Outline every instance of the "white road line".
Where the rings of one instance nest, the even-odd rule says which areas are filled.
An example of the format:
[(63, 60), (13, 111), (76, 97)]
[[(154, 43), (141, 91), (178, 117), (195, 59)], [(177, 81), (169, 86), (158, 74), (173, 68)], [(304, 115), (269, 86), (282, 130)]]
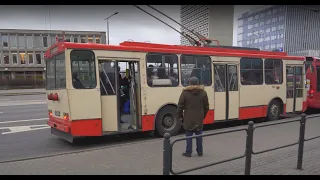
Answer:
[(41, 118), (39, 119), (34, 119), (22, 120), (8, 121), (0, 122), (0, 124), (14, 123), (23, 122), (39, 121), (47, 120), (50, 118)]
[(3, 114), (3, 112), (0, 112), (0, 114)]
[(26, 103), (28, 102), (24, 103), (18, 103), (8, 104), (6, 103), (0, 104), (0, 106), (19, 106), (28, 105), (43, 104), (47, 104), (47, 102), (32, 102)]
[(32, 131), (37, 130), (46, 129), (51, 128), (51, 127), (45, 124), (41, 125), (37, 125), (25, 126), (21, 126), (5, 127), (0, 127), (0, 130), (7, 129), (11, 130), (8, 132), (2, 132), (1, 134), (5, 135), (6, 134), (10, 134), (24, 132)]

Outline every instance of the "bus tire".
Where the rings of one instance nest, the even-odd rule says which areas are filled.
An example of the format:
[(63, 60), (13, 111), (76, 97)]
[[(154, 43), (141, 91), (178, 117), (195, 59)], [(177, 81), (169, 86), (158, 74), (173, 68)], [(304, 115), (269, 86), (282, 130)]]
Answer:
[(176, 110), (177, 108), (171, 105), (166, 105), (168, 106), (164, 106), (157, 114), (155, 121), (155, 127), (157, 134), (161, 136), (161, 137), (165, 136), (163, 135), (168, 132), (171, 136), (177, 135), (181, 127), (181, 121), (177, 119), (176, 114)]
[(273, 121), (278, 120), (280, 119), (281, 109), (280, 102), (278, 100), (275, 100), (271, 101), (268, 107), (267, 121)]

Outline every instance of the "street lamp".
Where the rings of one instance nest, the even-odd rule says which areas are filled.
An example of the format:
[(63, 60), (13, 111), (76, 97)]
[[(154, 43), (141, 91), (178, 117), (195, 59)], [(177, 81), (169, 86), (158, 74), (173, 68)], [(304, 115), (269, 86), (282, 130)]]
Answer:
[(118, 12), (115, 12), (115, 13), (111, 15), (104, 19), (106, 21), (107, 25), (107, 43), (109, 46), (109, 24), (108, 19), (112, 17), (113, 16), (118, 14)]

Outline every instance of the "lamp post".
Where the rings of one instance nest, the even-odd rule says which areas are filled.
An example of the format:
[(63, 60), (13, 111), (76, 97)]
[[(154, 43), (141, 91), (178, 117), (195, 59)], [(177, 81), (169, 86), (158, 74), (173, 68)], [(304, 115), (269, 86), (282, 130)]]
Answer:
[(109, 46), (109, 21), (108, 23), (109, 18), (111, 18), (113, 16), (118, 14), (118, 12), (116, 12), (104, 19), (105, 20), (107, 24), (107, 43)]

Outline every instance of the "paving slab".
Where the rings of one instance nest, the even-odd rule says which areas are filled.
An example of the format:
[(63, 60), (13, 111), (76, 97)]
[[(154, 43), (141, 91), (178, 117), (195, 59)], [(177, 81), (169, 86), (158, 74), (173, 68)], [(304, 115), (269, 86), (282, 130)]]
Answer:
[[(57, 174), (66, 175), (80, 174), (89, 175), (93, 174), (102, 175), (108, 175), (131, 174), (135, 175), (158, 174), (162, 174), (163, 147), (163, 143), (162, 139), (155, 139), (142, 142), (125, 144), (113, 147), (107, 147), (104, 149), (85, 152), (38, 159), (0, 164), (0, 174), (53, 175)], [(292, 174), (307, 175), (311, 174), (320, 175), (320, 140), (316, 139), (305, 143), (304, 159), (303, 170), (297, 170), (296, 167), (298, 147), (294, 146), (287, 148), (252, 156), (252, 174), (262, 174), (266, 175), (285, 174)], [(245, 141), (246, 133), (244, 131), (214, 136), (204, 138), (204, 157), (198, 157), (193, 152), (193, 157), (189, 158), (183, 157), (181, 155), (185, 148), (185, 141), (175, 144), (173, 152), (173, 167), (174, 171), (178, 171), (238, 156), (243, 154), (245, 149)], [(254, 133), (254, 150), (255, 152), (297, 142), (299, 133), (299, 122), (295, 122), (288, 124), (284, 124), (256, 129)], [(244, 170), (245, 158), (187, 173), (185, 174), (207, 175), (222, 174), (239, 175), (244, 174)], [(306, 138), (319, 136), (320, 118), (314, 118), (306, 121)], [(205, 133), (216, 131), (224, 131), (227, 129), (207, 131)], [(231, 129), (243, 128), (247, 126), (239, 126)], [(179, 138), (176, 136), (171, 139)], [(195, 141), (193, 146), (195, 147)]]

